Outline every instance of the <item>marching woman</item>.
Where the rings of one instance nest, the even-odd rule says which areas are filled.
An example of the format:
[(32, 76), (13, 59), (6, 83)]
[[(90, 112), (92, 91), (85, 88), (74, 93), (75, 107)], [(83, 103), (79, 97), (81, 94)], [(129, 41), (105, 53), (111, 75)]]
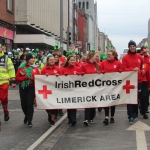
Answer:
[[(76, 63), (75, 57), (73, 55), (69, 55), (71, 56), (68, 56), (67, 60), (64, 66), (64, 68), (62, 68), (62, 74), (67, 76), (68, 75), (80, 75), (81, 73), (81, 69), (79, 67), (75, 66), (75, 61)], [(67, 110), (68, 116), (68, 121), (69, 119), (68, 124), (72, 124), (73, 127), (76, 123), (76, 114), (77, 110), (75, 109), (69, 109)]]
[[(57, 76), (61, 74), (61, 71), (59, 67), (55, 65), (55, 59), (53, 55), (51, 54), (49, 54), (47, 58), (46, 66), (42, 69), (41, 74), (43, 75), (50, 76), (48, 75), (52, 76), (50, 75), (55, 75)], [(46, 110), (48, 114), (48, 121), (50, 122), (51, 126), (55, 125), (55, 121), (54, 121), (56, 117), (57, 111), (59, 110), (52, 109), (54, 110), (50, 109), (48, 110)]]
[[(118, 61), (118, 57), (117, 59), (118, 55), (117, 52), (114, 50), (109, 50), (107, 54), (107, 60), (103, 60), (101, 64), (101, 72), (104, 73), (116, 72), (120, 72), (122, 71), (122, 67), (120, 61)], [(105, 110), (105, 118), (103, 122), (106, 126), (107, 125), (109, 124), (109, 107), (106, 107)], [(110, 123), (114, 123), (115, 122), (114, 119), (115, 110), (115, 106), (112, 106), (111, 109), (111, 114)]]
[[(100, 73), (100, 67), (97, 62), (96, 57), (95, 49), (94, 51), (93, 49), (87, 56), (87, 62), (82, 65), (82, 70), (84, 74), (95, 74)], [(95, 115), (95, 108), (86, 108), (85, 111), (85, 119), (84, 123), (87, 127), (88, 126), (90, 121), (90, 123), (94, 123), (93, 120), (93, 119)]]
[[(58, 54), (53, 54), (53, 55), (55, 59), (55, 65), (59, 67), (61, 71), (61, 69), (62, 69), (60, 65), (60, 59)], [(63, 116), (63, 112), (62, 109), (59, 109), (58, 112), (59, 116)], [(57, 119), (57, 115), (56, 113), (56, 117)]]
[(32, 65), (34, 64), (34, 56), (31, 54), (27, 54), (26, 57), (26, 63), (22, 63), (18, 69), (16, 77), (16, 80), (19, 81), (20, 85), (19, 86), (19, 90), (21, 102), (22, 109), (25, 116), (24, 120), (24, 124), (26, 124), (28, 121), (28, 126), (29, 128), (32, 127), (32, 121), (34, 110), (33, 104), (35, 96), (35, 89), (34, 80), (34, 76), (40, 74), (38, 68), (34, 68)]

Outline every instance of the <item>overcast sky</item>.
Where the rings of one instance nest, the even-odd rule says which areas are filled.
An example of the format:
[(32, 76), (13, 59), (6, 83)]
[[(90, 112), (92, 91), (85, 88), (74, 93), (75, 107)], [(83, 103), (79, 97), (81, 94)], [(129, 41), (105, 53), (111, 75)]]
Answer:
[(108, 35), (109, 38), (112, 42), (119, 54), (121, 54), (124, 48), (127, 48), (129, 40), (133, 40), (138, 44), (144, 37), (145, 39), (148, 35), (148, 20), (150, 17), (150, 0), (97, 0), (98, 10), (98, 26), (101, 32), (103, 32)]

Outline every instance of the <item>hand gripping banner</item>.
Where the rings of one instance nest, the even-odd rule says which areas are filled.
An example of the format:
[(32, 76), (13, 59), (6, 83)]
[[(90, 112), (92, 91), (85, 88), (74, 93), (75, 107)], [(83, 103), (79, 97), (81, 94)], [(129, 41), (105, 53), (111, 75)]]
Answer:
[(131, 71), (130, 72), (114, 73), (97, 74), (93, 74), (81, 76), (76, 75), (60, 76), (59, 77), (53, 76), (37, 75), (35, 78), (35, 89), (37, 104), (37, 109), (73, 109), (88, 108), (105, 107), (124, 104), (137, 104), (137, 72)]

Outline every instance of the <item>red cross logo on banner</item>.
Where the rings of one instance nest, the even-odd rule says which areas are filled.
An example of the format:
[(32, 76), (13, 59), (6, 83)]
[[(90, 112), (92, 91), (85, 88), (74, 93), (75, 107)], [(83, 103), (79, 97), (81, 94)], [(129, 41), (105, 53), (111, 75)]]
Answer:
[(48, 96), (46, 95), (51, 94), (52, 94), (52, 91), (51, 90), (47, 90), (47, 86), (45, 85), (43, 85), (43, 90), (38, 90), (38, 94), (43, 94), (43, 98), (46, 99), (47, 99)]
[(123, 90), (126, 90), (126, 94), (130, 94), (130, 90), (133, 89), (135, 89), (135, 86), (130, 84), (130, 80), (126, 80), (126, 85), (123, 86)]

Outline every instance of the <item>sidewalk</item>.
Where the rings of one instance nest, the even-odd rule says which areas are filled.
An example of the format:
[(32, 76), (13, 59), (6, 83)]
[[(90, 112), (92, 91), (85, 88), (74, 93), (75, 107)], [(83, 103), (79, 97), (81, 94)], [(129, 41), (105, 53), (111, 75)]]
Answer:
[(20, 100), (19, 91), (20, 90), (9, 90), (8, 93), (8, 100)]

